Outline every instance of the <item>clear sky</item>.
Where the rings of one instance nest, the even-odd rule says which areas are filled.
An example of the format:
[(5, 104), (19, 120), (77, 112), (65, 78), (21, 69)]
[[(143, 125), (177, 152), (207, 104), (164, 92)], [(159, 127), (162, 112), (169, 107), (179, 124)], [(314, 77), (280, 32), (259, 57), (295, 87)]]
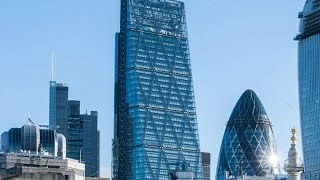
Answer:
[[(201, 151), (212, 152), (212, 179), (214, 176), (219, 150), (226, 123), (236, 102), (243, 92), (249, 88), (255, 91), (264, 105), (272, 123), (279, 151), (283, 162), (290, 147), (290, 128), (299, 126), (299, 115), (297, 77), (297, 42), (293, 41), (293, 37), (297, 34), (299, 22), (297, 16), (302, 9), (305, 0), (268, 0), (262, 1), (252, 0), (234, 1), (216, 0), (185, 0), (194, 84), (201, 146)], [(51, 66), (51, 52), (55, 53), (55, 80), (69, 84), (69, 99), (81, 100), (81, 111), (99, 110), (99, 128), (101, 132), (101, 169), (103, 175), (110, 176), (111, 158), (111, 140), (113, 136), (113, 94), (114, 72), (114, 35), (119, 29), (119, 0), (30, 0), (26, 1), (18, 0), (0, 0), (0, 112), (1, 117), (0, 133), (12, 127), (19, 127), (23, 125), (29, 115), (37, 124), (48, 124), (49, 92), (49, 85)]]

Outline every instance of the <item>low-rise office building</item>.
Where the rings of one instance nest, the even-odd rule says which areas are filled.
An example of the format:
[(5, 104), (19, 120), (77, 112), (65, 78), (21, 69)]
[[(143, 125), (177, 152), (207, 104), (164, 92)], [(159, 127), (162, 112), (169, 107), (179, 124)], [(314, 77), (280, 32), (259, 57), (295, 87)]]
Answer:
[(44, 128), (45, 126), (41, 128), (37, 125), (29, 118), (27, 122), (20, 128), (13, 128), (1, 134), (1, 151), (8, 153), (19, 153), (25, 151), (37, 154), (40, 154), (40, 152), (45, 152), (49, 155), (54, 156), (66, 157), (66, 138), (62, 134), (58, 134), (55, 129)]
[(202, 165), (203, 175), (203, 180), (210, 180), (210, 172), (211, 168), (210, 167), (211, 161), (210, 157), (211, 159), (211, 154), (206, 152), (201, 152)]
[(85, 180), (112, 180), (110, 178), (106, 178), (92, 177), (85, 177)]
[(48, 156), (41, 154), (40, 155), (28, 153), (0, 153), (0, 179), (21, 180), (19, 179), (36, 180), (40, 179), (53, 180), (85, 180), (85, 166), (84, 164), (72, 159), (64, 159), (56, 157)]

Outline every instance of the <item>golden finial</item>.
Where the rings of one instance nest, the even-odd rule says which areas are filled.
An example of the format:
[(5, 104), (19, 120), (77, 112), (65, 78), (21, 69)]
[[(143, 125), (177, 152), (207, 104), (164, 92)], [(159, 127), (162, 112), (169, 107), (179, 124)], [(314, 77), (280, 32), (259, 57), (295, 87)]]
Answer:
[(297, 130), (298, 129), (294, 128), (291, 130), (292, 134), (291, 141), (292, 139), (292, 144), (296, 144), (297, 138), (296, 139)]

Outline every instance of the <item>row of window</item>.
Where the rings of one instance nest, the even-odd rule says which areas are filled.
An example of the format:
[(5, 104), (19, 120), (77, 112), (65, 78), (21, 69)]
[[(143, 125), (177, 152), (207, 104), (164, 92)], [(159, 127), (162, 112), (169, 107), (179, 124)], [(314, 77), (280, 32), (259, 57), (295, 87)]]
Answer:
[(174, 54), (179, 53), (183, 53), (189, 52), (188, 47), (188, 43), (187, 39), (180, 39), (174, 38), (164, 37), (160, 35), (148, 34), (142, 32), (136, 33), (138, 32), (129, 31), (127, 38), (128, 38), (127, 45), (128, 49), (127, 53), (130, 52), (135, 52), (140, 49), (144, 49), (145, 50), (140, 52), (144, 52), (155, 51), (153, 52), (161, 51), (165, 51), (174, 52)]

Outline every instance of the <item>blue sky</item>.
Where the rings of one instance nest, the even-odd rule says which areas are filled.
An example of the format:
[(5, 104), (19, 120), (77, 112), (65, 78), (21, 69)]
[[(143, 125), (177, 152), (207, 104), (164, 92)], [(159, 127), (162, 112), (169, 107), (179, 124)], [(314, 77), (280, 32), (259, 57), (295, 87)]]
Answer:
[[(101, 132), (101, 160), (102, 174), (110, 177), (111, 155), (111, 140), (113, 136), (113, 96), (114, 62), (114, 35), (119, 29), (119, 0), (57, 0), (53, 1), (45, 0), (30, 0), (26, 1), (10, 0), (0, 0), (0, 110), (1, 120), (0, 133), (12, 127), (21, 127), (29, 115), (37, 124), (48, 124), (49, 88), (51, 57), (51, 52), (55, 53), (55, 81), (68, 83), (70, 99), (81, 100), (82, 112), (93, 110), (99, 111), (99, 128)], [(304, 5), (304, 0), (276, 0), (260, 1), (252, 0), (234, 1), (200, 0), (185, 0), (192, 64), (200, 138), (201, 150), (212, 153), (212, 173), (215, 173), (220, 145), (226, 123), (237, 100), (246, 89), (253, 89), (261, 99), (272, 122), (278, 148), (283, 161), (290, 146), (290, 128), (299, 126), (299, 116), (297, 74), (297, 42), (293, 41), (293, 37), (297, 34), (299, 22), (297, 15)]]

